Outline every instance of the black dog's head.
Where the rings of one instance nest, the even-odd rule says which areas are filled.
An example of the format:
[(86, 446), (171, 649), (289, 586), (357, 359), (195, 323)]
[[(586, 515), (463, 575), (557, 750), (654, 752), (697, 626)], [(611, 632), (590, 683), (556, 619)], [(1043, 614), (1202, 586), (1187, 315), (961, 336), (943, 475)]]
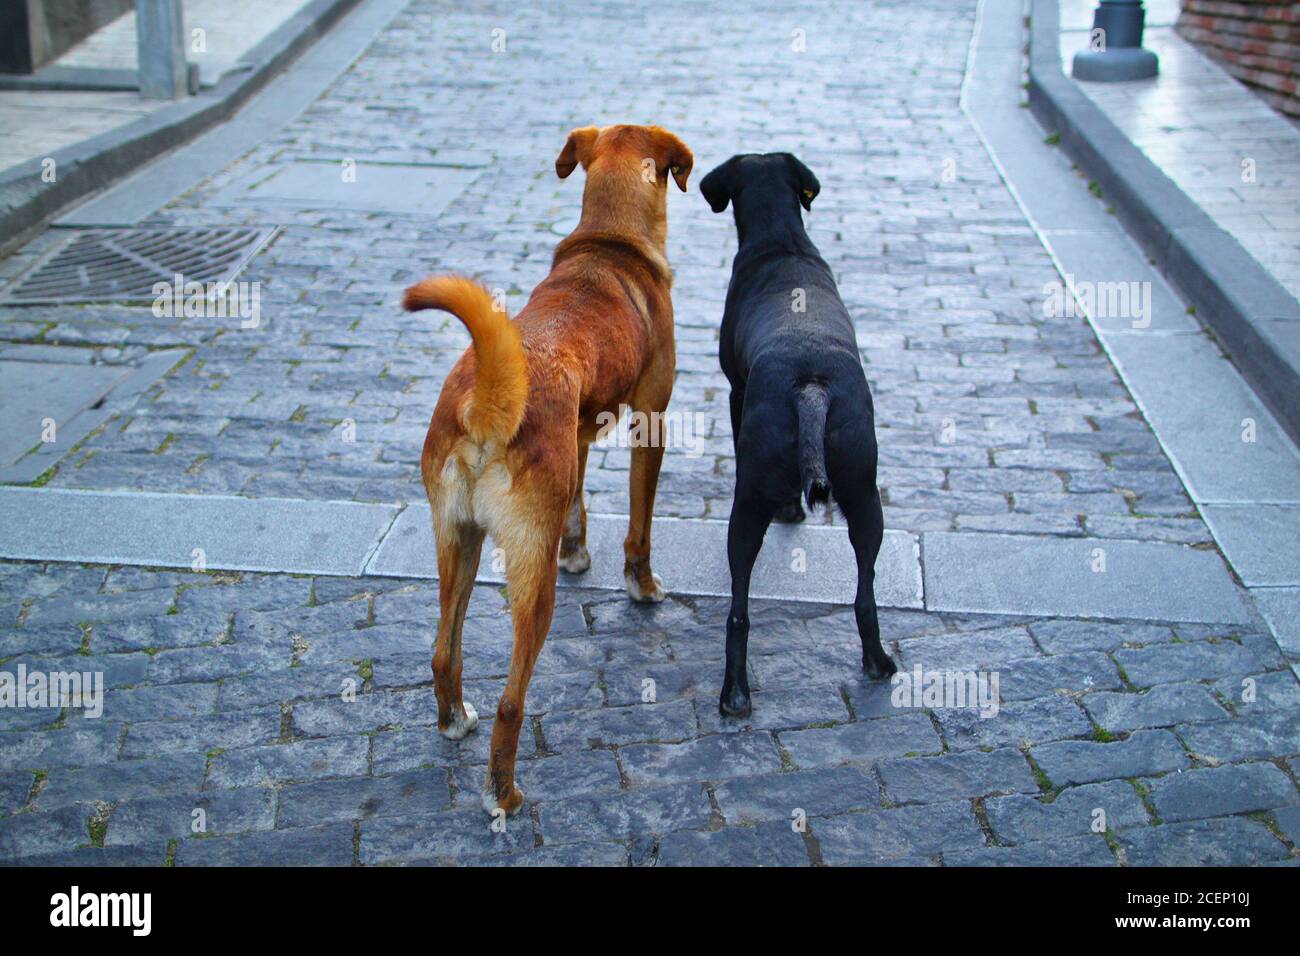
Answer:
[(711, 171), (700, 183), (701, 192), (715, 213), (723, 212), (730, 201), (739, 210), (743, 204), (779, 205), (794, 197), (807, 211), (820, 191), (820, 184), (812, 172), (797, 158), (789, 153), (738, 154)]

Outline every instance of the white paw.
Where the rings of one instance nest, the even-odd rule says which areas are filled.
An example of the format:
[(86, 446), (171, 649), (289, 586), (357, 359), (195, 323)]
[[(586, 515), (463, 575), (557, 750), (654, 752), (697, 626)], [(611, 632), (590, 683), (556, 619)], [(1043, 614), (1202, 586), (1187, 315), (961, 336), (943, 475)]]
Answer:
[(566, 556), (562, 555), (559, 561), (560, 566), (565, 572), (576, 574), (586, 572), (591, 567), (591, 556), (585, 544)]
[[(482, 794), (482, 807), (491, 816), (495, 817), (501, 808), (490, 784)], [(514, 808), (506, 811), (507, 816), (513, 816), (519, 813), (525, 803), (523, 793), (516, 785), (514, 791), (519, 801)]]
[(662, 580), (658, 574), (652, 572), (653, 590), (643, 592), (634, 574), (625, 573), (625, 581), (628, 592), (632, 599), (640, 603), (660, 603), (666, 598), (666, 592)]
[(475, 707), (468, 703), (463, 703), (464, 716), (459, 716), (454, 711), (452, 720), (447, 728), (439, 728), (443, 736), (451, 740), (461, 740), (478, 726), (479, 719)]

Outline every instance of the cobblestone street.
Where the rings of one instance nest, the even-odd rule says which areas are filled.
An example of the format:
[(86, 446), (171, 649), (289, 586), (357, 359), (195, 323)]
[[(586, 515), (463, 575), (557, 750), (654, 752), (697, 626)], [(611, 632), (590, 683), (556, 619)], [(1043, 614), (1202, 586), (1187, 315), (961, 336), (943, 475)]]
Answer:
[[(510, 3), (413, 0), (309, 109), (224, 170), (160, 208), (142, 227), (279, 227), (239, 280), (260, 283), (260, 320), (156, 317), (146, 306), (0, 306), (0, 347), (85, 348), (110, 366), (178, 348), (176, 365), (35, 480), (42, 488), (391, 503), (420, 503), (419, 450), (444, 378), (470, 338), (449, 314), (400, 312), (401, 289), (429, 273), (464, 272), (505, 291), (512, 315), (547, 272), (555, 245), (577, 223), (582, 177), (558, 181), (553, 163), (569, 129), (594, 123), (657, 123), (683, 137), (697, 157), (689, 192), (670, 192), (668, 257), (676, 276), (677, 372), (671, 410), (700, 425), (698, 446), (667, 449), (655, 515), (710, 522), (715, 553), (659, 559), (670, 599), (649, 608), (567, 576), (528, 697), (518, 770), (527, 805), (498, 833), (479, 804), (494, 711), (511, 657), (508, 597), (503, 586), (476, 586), (465, 630), (465, 694), (483, 724), (458, 744), (440, 737), (429, 669), (439, 589), (428, 577), (185, 570), (47, 558), (0, 561), (0, 668), (103, 673), (108, 690), (99, 720), (69, 710), (0, 708), (0, 864), (223, 865), (1294, 865), (1300, 857), (1300, 647), (1255, 608), (1243, 573), (1230, 574), (1186, 481), (1085, 317), (1044, 312), (1058, 269), (962, 105), (978, 5), (968, 0), (760, 3), (738, 18), (718, 4), (601, 0), (574, 16)], [(714, 216), (697, 190), (700, 177), (736, 151), (794, 151), (823, 184), (807, 223), (852, 313), (876, 408), (886, 529), (910, 533), (1007, 534), (1049, 546), (1159, 542), (1188, 560), (1209, 561), (1242, 610), (1191, 611), (1196, 580), (1154, 570), (1143, 588), (1187, 613), (1130, 616), (1101, 605), (1057, 613), (978, 613), (965, 604), (881, 608), (881, 639), (901, 670), (995, 671), (1001, 692), (996, 715), (894, 699), (893, 687), (864, 680), (851, 591), (837, 604), (755, 600), (750, 650), (754, 716), (742, 722), (717, 715), (727, 601), (674, 588), (696, 562), (726, 566), (724, 541), (735, 471), (726, 382), (718, 368), (718, 330), (736, 239), (731, 214)], [(445, 208), (378, 212), (339, 204), (271, 201), (252, 187), (288, 170), (353, 162), (361, 179), (420, 164), (450, 189)], [(629, 450), (593, 447), (585, 483), (592, 514), (627, 515)], [(943, 573), (918, 537), (914, 560), (928, 595), (953, 578), (1007, 573), (997, 558)], [(0, 262), (0, 283), (21, 274), (62, 239), (52, 228)]]
[[(1197, 865), (1285, 861), (1300, 831), (1293, 752), (1300, 693), (1269, 635), (1215, 628), (883, 611), (882, 629), (902, 667), (995, 668), (1002, 677), (999, 716), (893, 706), (890, 686), (856, 679), (860, 653), (851, 611), (821, 605), (760, 603), (750, 641), (755, 693), (753, 720), (724, 722), (717, 714), (715, 682), (722, 669), (722, 600), (674, 600), (649, 610), (630, 604), (622, 594), (565, 589), (530, 692), (518, 773), (531, 809), (494, 834), (478, 800), (491, 733), (487, 724), (458, 744), (437, 734), (428, 670), (437, 588), (398, 580), (215, 575), (12, 565), (5, 567), (4, 593), (26, 596), (0, 646), (10, 665), (104, 671), (110, 690), (101, 720), (9, 710), (0, 744), (0, 860), (33, 863), (191, 864), (452, 862), (578, 864), (834, 864)], [(477, 589), (466, 626), (465, 696), (484, 713), (500, 693), (509, 644), (503, 596), (494, 588)], [(206, 811), (207, 838), (191, 837), (194, 810)], [(796, 810), (809, 817), (806, 835), (790, 828)], [(654, 681), (655, 702), (642, 702), (645, 680)], [(1106, 833), (1091, 829), (1100, 809)]]

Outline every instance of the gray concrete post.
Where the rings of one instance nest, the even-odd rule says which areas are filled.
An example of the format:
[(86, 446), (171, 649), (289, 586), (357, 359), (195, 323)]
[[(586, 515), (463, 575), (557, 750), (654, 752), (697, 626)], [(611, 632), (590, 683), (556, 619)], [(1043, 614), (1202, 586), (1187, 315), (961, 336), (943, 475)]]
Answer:
[(142, 97), (154, 99), (177, 99), (187, 94), (188, 72), (185, 48), (183, 7), (182, 0), (136, 0), (137, 26), (137, 52), (140, 93)]
[(1141, 0), (1099, 0), (1090, 37), (1090, 49), (1076, 53), (1072, 68), (1072, 75), (1076, 80), (1096, 82), (1121, 82), (1152, 78), (1158, 74), (1158, 60), (1155, 54), (1141, 47), (1146, 13)]

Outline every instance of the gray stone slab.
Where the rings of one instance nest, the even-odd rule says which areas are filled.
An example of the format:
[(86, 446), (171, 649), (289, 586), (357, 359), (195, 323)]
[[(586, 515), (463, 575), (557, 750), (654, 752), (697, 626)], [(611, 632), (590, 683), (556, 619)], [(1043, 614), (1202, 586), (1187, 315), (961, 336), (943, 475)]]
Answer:
[[(68, 360), (54, 364), (31, 364), (36, 376), (45, 375), (49, 380), (40, 388), (45, 388), (60, 401), (65, 390), (76, 392), (83, 374), (99, 375), (98, 369), (116, 369), (116, 376), (110, 384), (65, 421), (58, 418), (57, 441), (41, 444), (15, 464), (6, 466), (7, 459), (0, 453), (0, 481), (7, 483), (29, 483), (54, 465), (87, 436), (121, 409), (130, 405), (137, 397), (171, 369), (187, 352), (182, 349), (167, 349), (151, 353), (136, 366), (86, 366), (91, 351), (83, 349), (17, 346), (7, 350), (7, 356), (47, 363), (59, 357), (58, 353), (68, 356)], [(0, 406), (7, 414), (0, 428), (13, 427), (25, 433), (27, 425), (22, 417), (9, 419), (10, 398), (7, 375), (0, 386)], [(26, 400), (14, 397), (15, 406)]]
[(1148, 782), (1152, 802), (1160, 818), (1168, 823), (1268, 810), (1296, 804), (1300, 799), (1295, 786), (1283, 771), (1268, 762), (1207, 768), (1172, 774)]
[[(1251, 617), (1241, 594), (1217, 554), (1164, 543), (1097, 539), (1038, 538), (1023, 536), (935, 532), (923, 534), (926, 606), (929, 610), (1222, 623), (1244, 623)], [(1104, 552), (1105, 570), (1097, 573), (1098, 550)]]
[[(856, 588), (856, 569), (846, 530), (837, 527), (774, 525), (768, 533), (751, 582), (751, 597), (820, 602), (851, 602)], [(719, 521), (658, 518), (653, 523), (652, 562), (670, 592), (720, 596), (730, 595), (730, 578), (726, 560), (726, 523)], [(410, 504), (397, 519), (365, 570), (370, 575), (429, 578), (437, 577), (430, 512), (426, 504)], [(880, 606), (916, 608), (922, 607), (921, 580), (915, 535), (888, 530), (876, 566), (875, 595)], [(588, 521), (588, 544), (592, 557), (592, 569), (581, 575), (560, 574), (561, 585), (623, 590), (623, 545), (628, 519), (620, 515), (592, 514)], [(480, 565), (478, 581), (500, 584), (505, 577), (486, 559)], [(795, 549), (802, 549), (803, 571), (791, 570), (800, 554)], [(484, 545), (484, 555), (491, 555), (494, 545), (490, 538)]]
[(992, 831), (1001, 842), (1016, 844), (1063, 839), (1094, 832), (1093, 828), (1104, 817), (1106, 829), (1114, 830), (1149, 823), (1149, 817), (1138, 794), (1127, 781), (1116, 780), (1067, 788), (1049, 800), (1019, 794), (993, 798), (985, 801), (985, 813)]
[(1283, 651), (1292, 656), (1300, 655), (1300, 588), (1257, 588), (1250, 592), (1276, 640)]
[(896, 860), (921, 858), (937, 852), (981, 847), (986, 842), (968, 801), (960, 801), (844, 815), (814, 820), (812, 830), (820, 844), (824, 863), (828, 865), (878, 865)]
[(1236, 506), (1222, 505), (1203, 506), (1200, 510), (1233, 569), (1247, 587), (1270, 586), (1300, 586), (1300, 505), (1280, 505), (1253, 504)]
[(140, 493), (122, 493), (0, 487), (0, 555), (7, 558), (191, 568), (195, 549), (202, 548), (208, 569), (347, 575), (360, 575), (368, 554), (391, 523), (396, 506), (342, 502)]
[(220, 836), (203, 839), (190, 838), (181, 842), (175, 858), (176, 866), (249, 866), (273, 860), (277, 866), (318, 866), (345, 867), (353, 864), (354, 827), (350, 822), (310, 828), (266, 831), (234, 836)]
[[(1090, 315), (1094, 327), (1113, 333), (1149, 334), (1164, 332), (1199, 332), (1200, 328), (1195, 318), (1187, 313), (1186, 306), (1127, 236), (1115, 237), (1112, 217), (1105, 216), (1105, 232), (1083, 231), (1076, 220), (1072, 228), (1044, 230), (1043, 235), (1064, 272), (1069, 275), (1080, 292), (1091, 294), (1097, 304)], [(1134, 291), (1129, 284), (1134, 282), (1141, 299), (1129, 299), (1129, 314), (1111, 307), (1124, 304), (1124, 293)], [(1149, 305), (1149, 313), (1137, 315)], [(1095, 209), (1089, 220), (1097, 215)]]
[[(1300, 454), (1285, 432), (1211, 341), (1204, 335), (1147, 336), (1125, 335), (1107, 338), (1107, 348), (1196, 503), (1295, 502), (1300, 499)], [(1254, 441), (1243, 440), (1250, 435), (1247, 420), (1254, 423)]]
[(1061, 740), (1033, 747), (1030, 754), (1051, 783), (1058, 787), (1181, 771), (1190, 765), (1190, 759), (1176, 737), (1167, 730), (1137, 731), (1124, 740), (1105, 743), (1089, 740)]
[(785, 823), (768, 823), (753, 827), (730, 827), (715, 831), (698, 831), (684, 830), (666, 834), (660, 841), (657, 866), (717, 867), (730, 866), (807, 866), (809, 862), (806, 848), (801, 836)]
[(352, 162), (350, 167), (341, 162), (299, 162), (281, 163), (269, 177), (264, 169), (259, 169), (219, 191), (209, 203), (214, 206), (253, 204), (318, 209), (345, 209), (436, 216), (477, 178), (478, 172), (456, 168)]
[(1117, 865), (1103, 835), (1090, 835), (1047, 841), (1037, 841), (1016, 846), (987, 847), (944, 853), (944, 866), (951, 867), (1107, 867)]
[(1269, 760), (1300, 753), (1300, 713), (1293, 711), (1260, 711), (1232, 719), (1186, 725), (1175, 728), (1189, 750), (1206, 762), (1216, 762), (1251, 760)]
[(25, 361), (0, 359), (0, 406), (5, 412), (0, 418), (0, 466), (11, 465), (35, 446), (42, 443), (43, 421), (51, 420), (56, 424), (55, 439), (66, 450), (76, 443), (77, 437), (59, 432), (79, 413), (95, 403), (131, 370), (122, 366), (94, 365)]
[(1193, 867), (1222, 866), (1254, 866), (1288, 859), (1288, 849), (1262, 822), (1242, 817), (1229, 817), (1130, 829), (1119, 833), (1118, 838), (1127, 863), (1131, 867), (1170, 866)]

